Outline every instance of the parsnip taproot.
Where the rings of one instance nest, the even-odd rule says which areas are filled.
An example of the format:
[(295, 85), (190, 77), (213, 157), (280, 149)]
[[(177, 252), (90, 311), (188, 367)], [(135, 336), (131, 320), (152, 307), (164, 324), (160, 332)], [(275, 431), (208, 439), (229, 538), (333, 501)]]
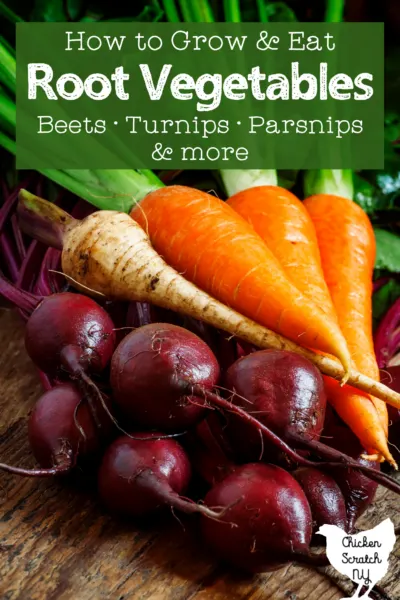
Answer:
[[(20, 196), (18, 212), (22, 228), (36, 238), (46, 243), (62, 249), (62, 270), (78, 290), (95, 295), (102, 295), (112, 299), (135, 301), (147, 301), (197, 318), (259, 347), (293, 351), (306, 357), (318, 367), (321, 372), (341, 381), (345, 374), (343, 366), (336, 360), (304, 348), (247, 318), (216, 300), (187, 280), (163, 260), (153, 248), (145, 231), (126, 214), (112, 211), (99, 211), (78, 222), (56, 206), (22, 190)], [(382, 384), (351, 369), (348, 382), (353, 386), (379, 397), (396, 407), (400, 408), (400, 395)]]

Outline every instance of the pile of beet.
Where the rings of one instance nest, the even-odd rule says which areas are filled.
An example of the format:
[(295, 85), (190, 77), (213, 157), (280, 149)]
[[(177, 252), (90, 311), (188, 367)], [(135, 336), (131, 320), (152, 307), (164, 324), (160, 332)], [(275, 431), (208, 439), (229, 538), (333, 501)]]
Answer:
[[(99, 304), (87, 296), (73, 292), (58, 271), (60, 254), (22, 236), (13, 214), (17, 193), (10, 194), (0, 212), (0, 245), (2, 249), (0, 295), (16, 306), (26, 321), (25, 338), (26, 351), (39, 371), (45, 390), (29, 417), (29, 442), (39, 468), (30, 471), (1, 463), (0, 468), (16, 474), (28, 476), (61, 476), (76, 468), (97, 470), (98, 492), (103, 505), (116, 516), (139, 517), (158, 510), (174, 510), (200, 514), (203, 542), (217, 557), (249, 572), (272, 571), (293, 561), (317, 565), (326, 564), (325, 555), (310, 551), (312, 544), (321, 545), (325, 539), (315, 533), (323, 523), (334, 524), (352, 533), (358, 519), (373, 500), (378, 482), (399, 493), (400, 485), (379, 470), (379, 464), (367, 461), (358, 440), (328, 406), (321, 372), (304, 358), (291, 352), (253, 349), (201, 323), (143, 304)], [(81, 215), (89, 208), (80, 202), (73, 213)], [(201, 490), (201, 497), (187, 498), (190, 489)]]

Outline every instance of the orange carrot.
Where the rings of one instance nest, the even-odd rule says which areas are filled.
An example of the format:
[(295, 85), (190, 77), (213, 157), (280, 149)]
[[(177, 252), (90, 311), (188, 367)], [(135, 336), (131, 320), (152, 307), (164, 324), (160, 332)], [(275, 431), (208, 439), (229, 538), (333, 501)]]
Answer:
[(132, 210), (131, 215), (147, 232), (154, 247), (165, 260), (188, 279), (219, 300), (246, 316), (303, 346), (317, 349), (337, 356), (348, 370), (349, 356), (343, 336), (333, 331), (324, 313), (291, 283), (277, 260), (262, 240), (247, 223), (224, 202), (215, 197), (200, 191), (181, 186), (173, 186), (150, 193)]
[(326, 315), (331, 322), (331, 326), (334, 331), (339, 331), (337, 318), (330, 294), (323, 274), (318, 243), (313, 223), (303, 204), (296, 196), (286, 189), (276, 186), (257, 186), (238, 193), (230, 197), (227, 203), (247, 221), (261, 237), (278, 260), (289, 278), (302, 293), (310, 298)]
[[(307, 199), (304, 204), (314, 224), (320, 250), (323, 271), (338, 318), (340, 327), (345, 337), (355, 367), (364, 374), (379, 381), (379, 371), (375, 357), (372, 335), (372, 276), (375, 258), (375, 239), (372, 227), (368, 218), (364, 211), (350, 199), (326, 194), (318, 194)], [(358, 435), (367, 449), (373, 447), (381, 451), (376, 445), (371, 446), (371, 434), (373, 412), (370, 405), (372, 404), (381, 423), (385, 437), (388, 429), (388, 416), (385, 403), (373, 397), (361, 395), (350, 388), (341, 388), (331, 381), (328, 386), (332, 402), (341, 416), (353, 429), (358, 428)], [(350, 406), (358, 407), (356, 415), (352, 418)], [(373, 420), (376, 425), (375, 416)]]

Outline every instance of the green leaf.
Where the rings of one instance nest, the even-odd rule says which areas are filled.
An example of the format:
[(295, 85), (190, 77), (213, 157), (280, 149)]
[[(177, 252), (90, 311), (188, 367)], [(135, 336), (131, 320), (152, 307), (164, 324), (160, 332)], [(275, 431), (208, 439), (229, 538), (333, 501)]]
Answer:
[[(360, 175), (353, 174), (354, 192), (354, 201), (362, 207), (367, 214), (373, 216), (380, 211), (400, 211), (400, 197), (398, 189), (396, 187), (396, 183), (389, 174), (373, 172), (373, 178), (375, 181), (375, 185)], [(387, 190), (391, 189), (390, 193), (384, 193), (383, 189)], [(380, 185), (376, 182), (379, 178)]]
[(293, 22), (297, 21), (296, 15), (292, 9), (284, 2), (266, 2), (266, 12), (268, 21), (277, 22)]
[(381, 229), (375, 228), (375, 234), (377, 250), (376, 255), (375, 268), (378, 269), (388, 271), (394, 273), (400, 273), (400, 240), (399, 236), (391, 232)]
[(9, 8), (4, 2), (0, 2), (0, 16), (13, 23), (14, 24), (24, 21), (20, 17)]
[(373, 313), (374, 327), (375, 329), (379, 322), (393, 304), (400, 296), (400, 282), (393, 279), (391, 279), (376, 292), (374, 293), (372, 301)]
[(83, 8), (83, 0), (66, 0), (66, 10), (70, 19), (74, 21), (78, 20), (82, 12)]
[(278, 171), (278, 185), (284, 188), (289, 189), (293, 188), (297, 180), (298, 175), (300, 171), (294, 170), (280, 170), (282, 171)]
[[(385, 146), (385, 168), (382, 170), (367, 170), (360, 172), (360, 175), (354, 175), (355, 201), (362, 206), (367, 213), (372, 215), (378, 211), (396, 211), (400, 210), (400, 153), (391, 142), (386, 141)], [(399, 215), (395, 215), (396, 220)]]
[(36, 0), (33, 11), (31, 17), (31, 21), (48, 22), (64, 22), (68, 21), (68, 16), (66, 13), (64, 4), (63, 0)]
[(400, 72), (399, 68), (400, 60), (400, 46), (392, 46), (385, 57), (385, 103), (386, 109), (396, 111), (399, 115), (400, 76)]
[(80, 22), (96, 22), (102, 19), (102, 15), (100, 14), (96, 14), (90, 11), (88, 11), (80, 20)]
[(269, 21), (276, 22), (295, 22), (297, 19), (295, 12), (290, 8), (286, 2), (267, 0), (242, 0), (241, 5), (242, 21), (250, 22), (248, 21), (265, 22)]
[(400, 114), (394, 111), (388, 111), (385, 117), (385, 139), (389, 142), (393, 142), (400, 139)]
[[(92, 22), (101, 20), (107, 22), (158, 22), (163, 18), (164, 12), (161, 7), (159, 0), (151, 0), (146, 3), (144, 7), (140, 8), (138, 14), (122, 14), (117, 10), (108, 12), (108, 6), (104, 7), (104, 11), (102, 11), (102, 6), (98, 5), (91, 6), (89, 11), (88, 9), (83, 17), (82, 16), (81, 22)], [(133, 7), (133, 11), (137, 6)]]

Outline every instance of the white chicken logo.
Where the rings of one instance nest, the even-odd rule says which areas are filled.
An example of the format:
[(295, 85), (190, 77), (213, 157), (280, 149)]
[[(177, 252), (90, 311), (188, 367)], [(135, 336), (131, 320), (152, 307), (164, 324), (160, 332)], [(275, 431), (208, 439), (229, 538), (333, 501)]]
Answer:
[[(392, 521), (388, 518), (373, 529), (350, 535), (334, 525), (324, 525), (316, 532), (326, 537), (327, 541), (327, 557), (331, 564), (337, 571), (351, 579), (358, 587), (352, 599), (372, 600), (369, 594), (375, 585), (386, 575), (389, 565), (388, 559), (396, 541), (394, 526)], [(366, 593), (362, 596), (359, 595), (364, 587), (368, 588)], [(341, 600), (350, 600), (348, 597)]]

